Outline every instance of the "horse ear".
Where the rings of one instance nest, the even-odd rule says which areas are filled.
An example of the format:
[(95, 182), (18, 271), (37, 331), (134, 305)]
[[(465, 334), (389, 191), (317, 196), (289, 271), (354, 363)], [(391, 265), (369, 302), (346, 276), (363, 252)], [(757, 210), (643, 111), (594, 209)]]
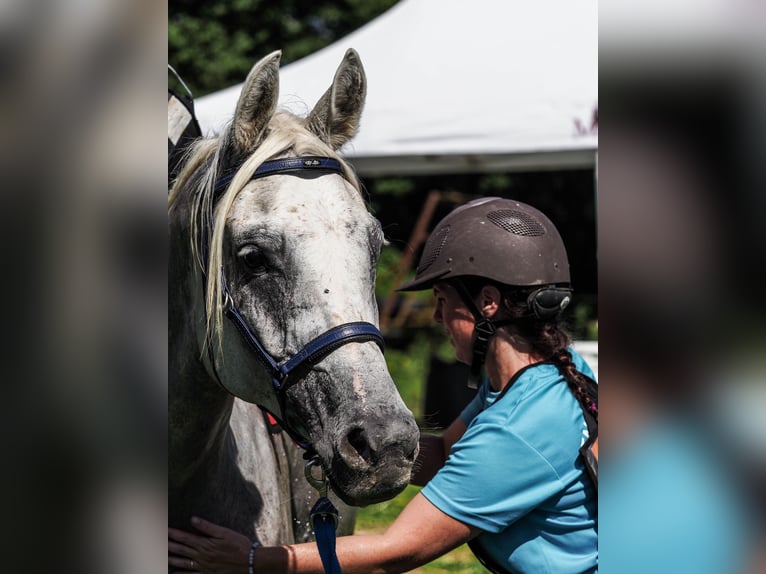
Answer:
[(308, 117), (307, 122), (307, 128), (334, 149), (338, 149), (357, 133), (366, 95), (366, 76), (357, 52), (350, 48), (346, 53), (342, 62), (336, 72), (331, 86), (320, 99)]
[(281, 57), (281, 51), (274, 51), (256, 63), (251, 70), (244, 83), (237, 105), (232, 126), (235, 146), (240, 153), (248, 152), (257, 146), (276, 108), (279, 91), (279, 65)]

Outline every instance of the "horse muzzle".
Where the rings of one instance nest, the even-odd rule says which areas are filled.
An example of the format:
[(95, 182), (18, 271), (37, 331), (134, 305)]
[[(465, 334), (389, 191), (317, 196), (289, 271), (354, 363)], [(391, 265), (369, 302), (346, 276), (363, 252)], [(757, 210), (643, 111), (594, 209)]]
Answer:
[(418, 448), (419, 431), (412, 415), (405, 417), (400, 416), (376, 421), (365, 420), (362, 424), (351, 424), (342, 431), (333, 451), (330, 467), (330, 475), (335, 492), (347, 504), (362, 506), (387, 500), (399, 494), (409, 483)]

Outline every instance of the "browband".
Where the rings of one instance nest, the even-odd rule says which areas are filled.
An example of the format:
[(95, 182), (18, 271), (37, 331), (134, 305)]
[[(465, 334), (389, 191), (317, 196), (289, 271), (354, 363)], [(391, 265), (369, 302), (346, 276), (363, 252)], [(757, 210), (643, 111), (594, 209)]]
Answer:
[[(264, 162), (256, 169), (251, 178), (251, 180), (274, 174), (278, 174), (309, 170), (324, 171), (333, 171), (338, 173), (344, 175), (343, 167), (339, 161), (333, 158), (317, 156), (301, 156), (303, 157), (277, 159)], [(217, 182), (213, 194), (213, 202), (227, 188), (235, 176), (238, 170), (235, 170), (230, 173), (222, 177)]]

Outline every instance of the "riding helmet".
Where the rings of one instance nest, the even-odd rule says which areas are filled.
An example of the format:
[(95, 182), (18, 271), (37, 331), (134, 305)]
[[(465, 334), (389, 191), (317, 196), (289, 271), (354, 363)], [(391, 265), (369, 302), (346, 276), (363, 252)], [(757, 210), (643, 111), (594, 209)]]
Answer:
[(426, 242), (414, 279), (402, 285), (398, 290), (409, 291), (429, 289), (437, 282), (465, 276), (483, 277), (506, 285), (525, 287), (552, 285), (567, 288), (570, 284), (569, 266), (566, 250), (560, 235), (548, 217), (535, 208), (515, 200), (493, 197), (486, 197), (469, 202), (455, 209), (438, 223)]

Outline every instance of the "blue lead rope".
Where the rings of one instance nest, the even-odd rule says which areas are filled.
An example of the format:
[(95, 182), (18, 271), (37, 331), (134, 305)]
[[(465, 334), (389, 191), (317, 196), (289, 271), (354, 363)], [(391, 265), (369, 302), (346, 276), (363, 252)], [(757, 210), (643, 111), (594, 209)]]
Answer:
[(338, 520), (338, 511), (329, 499), (323, 496), (315, 504), (311, 512), (311, 518), (314, 530), (317, 545), (321, 560), (324, 568), (325, 574), (343, 574), (336, 553), (336, 531)]
[[(328, 490), (328, 482), (321, 467), (318, 456), (314, 455), (307, 463), (305, 467), (305, 475), (308, 482), (318, 491), (320, 496), (310, 512), (310, 518), (314, 531), (316, 541), (325, 574), (343, 574), (336, 553), (336, 531), (339, 519), (339, 512), (327, 496)], [(320, 466), (321, 478), (317, 479), (312, 473), (313, 466)]]

